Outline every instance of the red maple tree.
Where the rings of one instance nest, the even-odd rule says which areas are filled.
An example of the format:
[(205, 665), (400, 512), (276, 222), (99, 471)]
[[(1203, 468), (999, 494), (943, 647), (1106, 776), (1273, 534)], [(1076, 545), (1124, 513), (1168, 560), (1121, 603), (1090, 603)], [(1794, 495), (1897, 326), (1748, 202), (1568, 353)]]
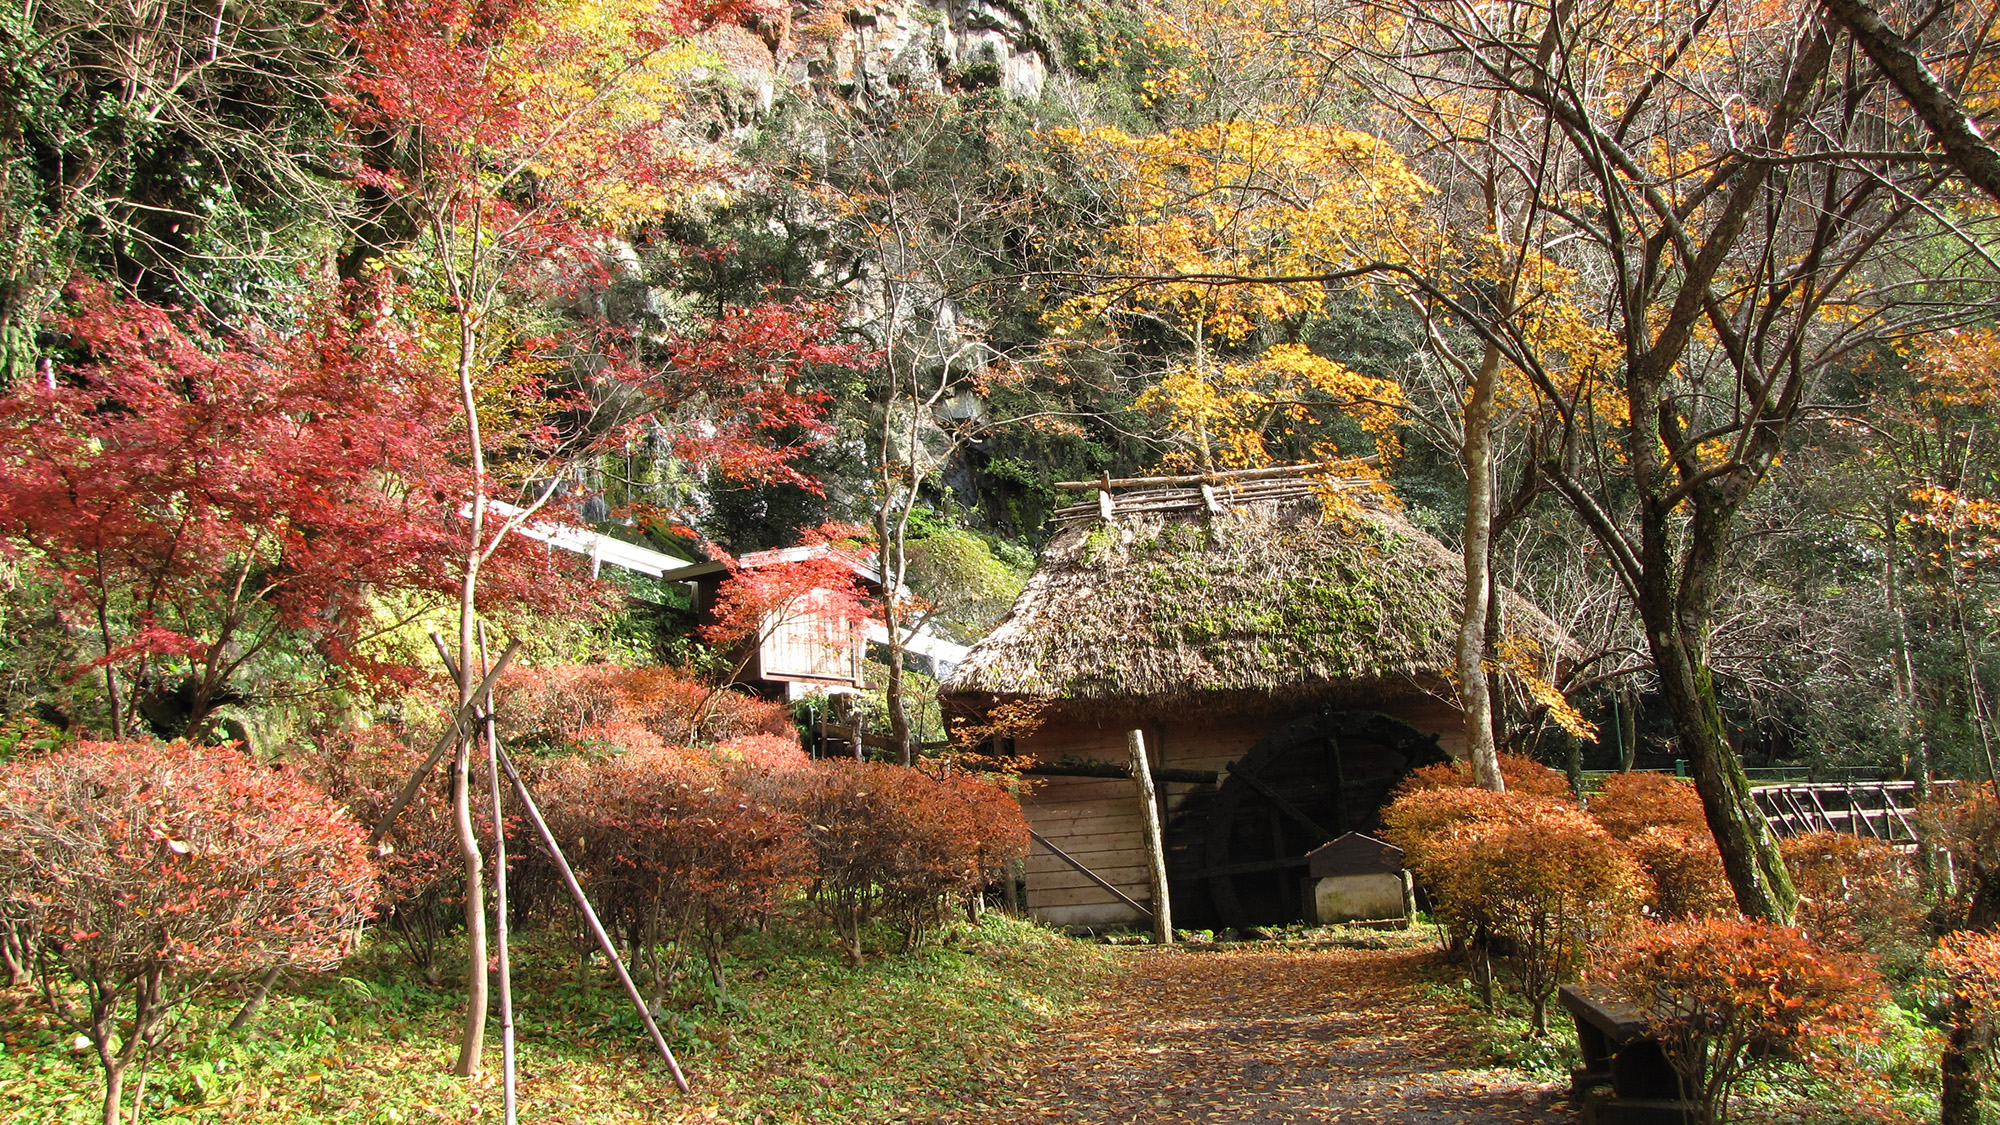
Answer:
[[(830, 652), (847, 651), (861, 643), (867, 623), (877, 617), (880, 605), (863, 582), (873, 552), (863, 532), (847, 524), (829, 523), (805, 532), (798, 547), (740, 560), (716, 551), (730, 571), (709, 611), (709, 620), (699, 631), (702, 638), (728, 657), (732, 665), (717, 690), (736, 680), (768, 640), (783, 629), (801, 632), (805, 640)], [(697, 709), (693, 734), (699, 739), (714, 694)]]
[[(395, 622), (378, 611), (403, 596), (413, 613), (452, 591), (451, 551), (464, 498), (462, 472), (445, 456), (454, 403), (415, 339), (385, 318), (353, 315), (354, 304), (332, 298), (302, 312), (300, 325), (284, 334), (253, 323), (231, 332), (209, 328), (191, 316), (115, 296), (103, 286), (79, 283), (56, 326), (69, 339), (71, 360), (45, 379), (17, 384), (0, 399), (0, 549), (25, 554), (94, 637), (108, 704), (107, 731), (121, 737), (144, 724), (163, 737), (201, 733), (216, 707), (240, 697), (245, 670), (278, 648), (377, 678), (408, 675), (367, 650), (368, 637)], [(549, 608), (578, 604), (585, 588), (540, 546), (518, 538), (490, 564), (487, 583), (498, 606)]]

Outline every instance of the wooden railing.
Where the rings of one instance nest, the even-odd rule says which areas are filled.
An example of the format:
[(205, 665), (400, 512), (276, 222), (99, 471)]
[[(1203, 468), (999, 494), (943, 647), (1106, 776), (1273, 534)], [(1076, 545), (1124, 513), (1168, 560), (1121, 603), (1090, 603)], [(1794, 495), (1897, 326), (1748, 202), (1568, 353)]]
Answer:
[[(1868, 837), (1899, 845), (1914, 845), (1919, 838), (1913, 823), (1918, 783), (1911, 781), (1880, 781), (1876, 782), (1826, 782), (1768, 785), (1753, 788), (1752, 794), (1779, 836), (1793, 836), (1815, 831), (1833, 831)], [(1952, 782), (1936, 782), (1936, 789), (1950, 789)]]

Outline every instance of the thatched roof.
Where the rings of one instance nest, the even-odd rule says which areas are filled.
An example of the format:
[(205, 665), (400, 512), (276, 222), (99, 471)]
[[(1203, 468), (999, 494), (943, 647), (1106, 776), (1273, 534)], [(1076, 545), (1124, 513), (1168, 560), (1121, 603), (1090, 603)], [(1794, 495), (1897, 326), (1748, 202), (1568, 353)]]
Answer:
[[(1026, 697), (1102, 705), (1153, 706), (1193, 699), (1360, 699), (1390, 691), (1438, 690), (1451, 670), (1464, 571), (1456, 554), (1396, 513), (1362, 502), (1328, 513), (1317, 498), (1295, 497), (1208, 512), (1196, 509), (1140, 512), (1073, 524), (1056, 535), (1008, 616), (972, 650), (940, 690), (964, 703)], [(1533, 639), (1545, 653), (1557, 654), (1570, 643), (1551, 620), (1510, 591), (1502, 594), (1506, 633)]]

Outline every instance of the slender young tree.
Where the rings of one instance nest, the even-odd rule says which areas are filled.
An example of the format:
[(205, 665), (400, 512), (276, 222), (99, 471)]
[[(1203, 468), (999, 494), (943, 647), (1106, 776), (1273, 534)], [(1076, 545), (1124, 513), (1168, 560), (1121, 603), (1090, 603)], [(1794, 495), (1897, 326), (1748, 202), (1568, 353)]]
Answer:
[[(611, 281), (623, 231), (720, 185), (724, 165), (705, 149), (686, 114), (688, 81), (700, 57), (694, 35), (755, 10), (755, 5), (684, 0), (626, 0), (603, 5), (569, 5), (550, 0), (371, 5), (343, 28), (357, 60), (343, 107), (357, 127), (385, 138), (360, 183), (393, 203), (411, 237), (380, 259), (418, 297), (407, 314), (425, 324), (457, 391), (464, 516), (457, 557), (456, 714), (472, 711), (482, 584), (489, 562), (516, 529), (564, 497), (579, 459), (619, 446), (642, 419), (666, 434), (677, 458), (739, 477), (796, 477), (788, 465), (803, 449), (775, 439), (781, 429), (818, 434), (821, 400), (794, 387), (797, 363), (756, 364), (793, 344), (807, 350), (825, 335), (808, 317), (742, 315), (669, 326), (664, 343), (605, 322), (555, 315)], [(473, 731), (462, 730), (452, 768), (454, 807), (466, 870), (469, 996), (457, 1073), (470, 1076), (480, 1068), (487, 1002), (483, 865), (467, 792)], [(767, 331), (737, 355), (746, 316)], [(492, 506), (499, 492), (514, 497), (505, 512)]]

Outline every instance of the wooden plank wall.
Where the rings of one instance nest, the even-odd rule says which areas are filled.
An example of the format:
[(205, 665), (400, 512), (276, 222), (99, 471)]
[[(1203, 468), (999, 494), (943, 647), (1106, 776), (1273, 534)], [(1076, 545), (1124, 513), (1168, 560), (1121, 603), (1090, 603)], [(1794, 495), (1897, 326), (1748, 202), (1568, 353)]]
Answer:
[[(1151, 895), (1134, 785), (1125, 779), (1041, 777), (1022, 802), (1032, 828), (1138, 902), (1147, 903)], [(1298, 715), (1280, 713), (1267, 720), (1240, 716), (1218, 721), (1195, 717), (1164, 726), (1151, 721), (1143, 728), (1151, 758), (1157, 767), (1221, 771), (1248, 752), (1264, 735)], [(1082, 926), (1139, 924), (1141, 916), (1038, 844), (1034, 844), (1026, 865), (1027, 905), (1032, 915), (1050, 924)], [(1054, 720), (1018, 743), (1018, 750), (1052, 762), (1067, 758), (1122, 763), (1128, 760), (1125, 729)], [(1426, 697), (1396, 701), (1379, 708), (1422, 730), (1438, 732), (1443, 749), (1457, 757), (1463, 753), (1462, 720), (1449, 704)], [(1159, 787), (1168, 813), (1200, 785), (1174, 783)]]

